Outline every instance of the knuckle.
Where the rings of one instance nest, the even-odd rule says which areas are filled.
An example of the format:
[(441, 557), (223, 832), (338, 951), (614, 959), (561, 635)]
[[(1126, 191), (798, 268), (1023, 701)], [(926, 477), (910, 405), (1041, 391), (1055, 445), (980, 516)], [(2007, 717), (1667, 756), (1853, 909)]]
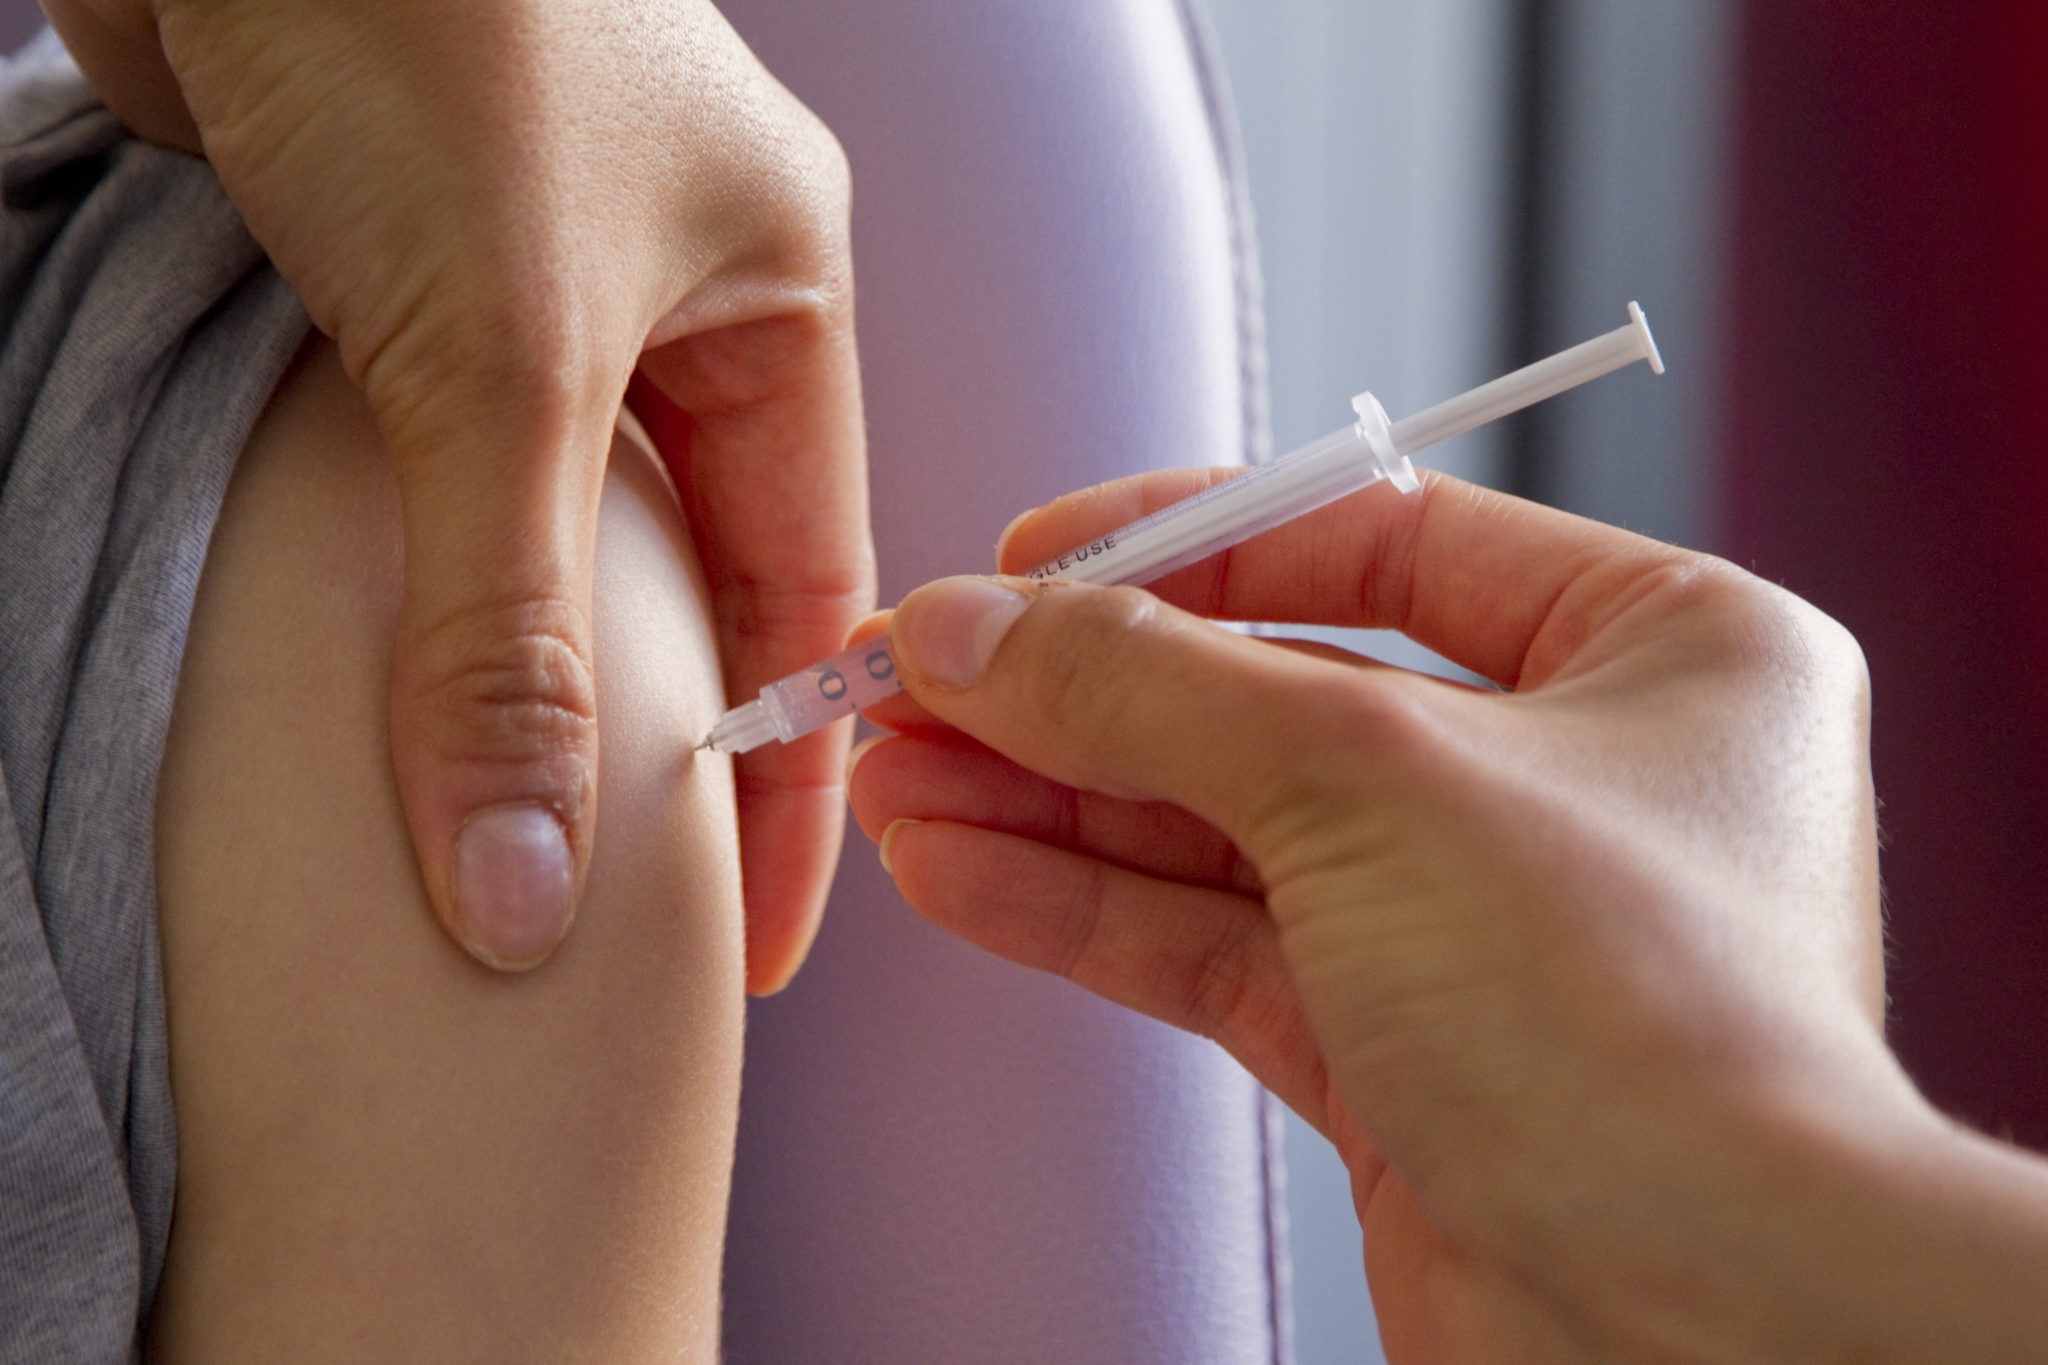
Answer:
[(1209, 934), (1195, 962), (1178, 986), (1181, 995), (1172, 1004), (1171, 1015), (1181, 1026), (1217, 1042), (1242, 1058), (1244, 1046), (1262, 1047), (1268, 1040), (1297, 1036), (1302, 1026), (1301, 1003), (1290, 975), (1279, 959), (1271, 920), (1248, 910), (1230, 916)]
[(1046, 589), (1046, 600), (1056, 608), (1057, 621), (1049, 621), (1030, 679), (1033, 708), (1049, 720), (1085, 732), (1113, 727), (1133, 698), (1125, 696), (1132, 689), (1111, 685), (1111, 680), (1146, 676), (1130, 666), (1133, 654), (1143, 647), (1145, 633), (1159, 629), (1160, 602), (1142, 589), (1127, 587), (1077, 589), (1059, 584)]
[(1091, 864), (1080, 872), (1061, 916), (1050, 968), (1057, 976), (1085, 984), (1094, 958), (1103, 923), (1109, 872), (1102, 864)]
[(1656, 589), (1667, 597), (1669, 609), (1694, 621), (1702, 647), (1732, 669), (1769, 678), (1779, 686), (1827, 700), (1868, 697), (1868, 667), (1859, 643), (1848, 629), (1796, 595), (1722, 561), (1702, 557), (1696, 561), (1665, 568)]
[(802, 111), (803, 145), (807, 154), (806, 162), (811, 182), (825, 202), (839, 206), (850, 206), (852, 193), (852, 173), (850, 159), (843, 144), (827, 124), (806, 107)]
[(803, 265), (815, 282), (813, 288), (822, 308), (829, 313), (844, 307), (852, 292), (851, 225), (852, 172), (844, 148), (823, 124), (811, 118), (812, 136), (803, 139), (807, 151), (793, 197), (795, 208), (785, 229), (790, 257)]
[(420, 453), (467, 449), (474, 441), (478, 412), (528, 432), (553, 433), (613, 404), (625, 380), (622, 357), (631, 354), (614, 308), (560, 281), (490, 299), (465, 281), (443, 279), (439, 291), (425, 281), (368, 297), (340, 326), (344, 365), (361, 386), (403, 465)]
[(1197, 959), (1184, 988), (1186, 1015), (1198, 1033), (1213, 1038), (1224, 1035), (1244, 1013), (1251, 995), (1251, 968), (1253, 925), (1250, 915), (1231, 918)]
[(590, 636), (586, 614), (572, 603), (544, 597), (469, 610), (441, 620), (415, 638), (409, 699), (435, 717), (440, 747), (448, 757), (491, 762), (531, 762), (582, 749), (596, 740), (596, 680), (587, 643)]
[(1779, 588), (1765, 587), (1770, 604), (1758, 612), (1775, 618), (1770, 629), (1776, 643), (1778, 657), (1822, 692), (1868, 698), (1870, 687), (1868, 664), (1859, 642), (1848, 628), (1809, 603)]
[(773, 146), (778, 154), (765, 166), (750, 158), (729, 170), (734, 181), (748, 187), (727, 206), (737, 217), (737, 239), (748, 243), (748, 254), (764, 253), (823, 296), (836, 297), (850, 288), (852, 173), (849, 157), (834, 132), (807, 106), (764, 74), (763, 99), (757, 110), (758, 146)]
[(769, 74), (761, 72), (763, 131), (782, 152), (774, 166), (786, 189), (793, 187), (823, 203), (849, 204), (851, 197), (850, 161), (839, 138), (816, 112)]
[(1287, 696), (1287, 723), (1270, 732), (1273, 762), (1266, 767), (1266, 780), (1244, 793), (1247, 821), (1245, 838), (1257, 851), (1251, 860), (1269, 880), (1282, 875), (1274, 850), (1318, 846), (1330, 820), (1352, 821), (1360, 811), (1398, 807), (1462, 761), (1461, 746), (1453, 743), (1438, 708), (1430, 704), (1429, 684), (1399, 674), (1328, 674), (1304, 681)]

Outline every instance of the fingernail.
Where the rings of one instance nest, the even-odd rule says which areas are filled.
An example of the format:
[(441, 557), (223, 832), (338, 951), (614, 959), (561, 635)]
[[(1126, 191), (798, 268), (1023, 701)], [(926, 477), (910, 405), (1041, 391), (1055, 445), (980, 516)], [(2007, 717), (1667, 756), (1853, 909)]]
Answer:
[(843, 782), (849, 793), (855, 769), (872, 748), (894, 736), (882, 735), (871, 737), (858, 743), (850, 750), (844, 769)]
[(573, 911), (573, 860), (563, 827), (553, 813), (533, 804), (489, 808), (470, 817), (457, 836), (455, 854), (455, 894), (470, 951), (489, 965), (506, 970), (520, 970), (538, 964), (565, 937)]
[(884, 831), (878, 843), (878, 853), (880, 861), (886, 872), (893, 874), (893, 852), (895, 843), (903, 831), (924, 822), (914, 819), (898, 819), (890, 824)]
[(1026, 521), (1035, 515), (1040, 509), (1035, 507), (1026, 510), (1013, 517), (1000, 533), (995, 546), (996, 563), (1000, 566), (1004, 550), (1012, 534)]
[(911, 594), (897, 611), (894, 640), (912, 670), (934, 684), (951, 689), (966, 689), (978, 683), (1009, 629), (1029, 605), (1028, 597), (984, 578), (955, 577), (932, 583)]

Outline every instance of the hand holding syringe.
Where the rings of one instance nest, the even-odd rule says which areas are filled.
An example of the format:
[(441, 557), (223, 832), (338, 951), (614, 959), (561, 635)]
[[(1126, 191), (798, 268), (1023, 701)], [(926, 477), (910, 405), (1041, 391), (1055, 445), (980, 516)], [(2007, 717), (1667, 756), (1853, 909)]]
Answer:
[[(1629, 324), (1394, 424), (1369, 392), (1354, 399), (1357, 423), (1160, 510), (1032, 571), (1031, 575), (1104, 585), (1146, 583), (1387, 478), (1404, 493), (1420, 487), (1409, 459), (1418, 452), (1640, 360), (1661, 375), (1663, 366), (1642, 308), (1631, 302)], [(786, 743), (902, 691), (887, 636), (871, 640), (763, 688), (758, 698), (726, 712), (700, 747), (741, 754), (775, 739)]]

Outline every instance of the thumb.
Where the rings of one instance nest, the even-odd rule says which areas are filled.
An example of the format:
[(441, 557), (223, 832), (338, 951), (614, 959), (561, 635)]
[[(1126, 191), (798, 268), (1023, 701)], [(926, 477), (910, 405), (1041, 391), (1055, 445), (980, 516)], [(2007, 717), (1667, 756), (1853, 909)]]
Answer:
[(405, 582), (391, 677), (391, 738), (397, 781), (425, 886), (442, 925), (471, 955), (500, 969), (526, 969), (545, 959), (568, 931), (581, 890), (594, 830), (598, 739), (591, 617), (592, 570), (597, 513), (616, 402), (507, 403), (502, 389), (466, 402), (460, 385), (439, 388), (432, 403), (385, 427), (400, 486), (405, 534)]
[(1217, 628), (1140, 590), (1003, 578), (954, 578), (921, 587), (894, 614), (893, 647), (908, 691), (931, 712), (1022, 765), (1070, 786), (1132, 800), (1172, 802), (1210, 822), (1254, 860), (1276, 817), (1319, 806), (1317, 781), (1350, 779), (1332, 770), (1330, 725), (1369, 722), (1373, 684), (1341, 664), (1310, 658)]

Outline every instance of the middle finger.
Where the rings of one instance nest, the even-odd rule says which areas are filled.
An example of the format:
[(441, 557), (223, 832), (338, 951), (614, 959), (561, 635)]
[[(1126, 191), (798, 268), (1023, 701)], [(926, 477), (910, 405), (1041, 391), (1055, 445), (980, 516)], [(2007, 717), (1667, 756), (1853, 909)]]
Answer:
[(1121, 800), (1064, 786), (1023, 768), (959, 732), (882, 736), (859, 747), (849, 770), (848, 791), (858, 823), (875, 840), (897, 819), (942, 820), (990, 828), (1081, 853), (1154, 877), (1252, 895), (1263, 890), (1256, 871), (1218, 830), (1175, 805)]

